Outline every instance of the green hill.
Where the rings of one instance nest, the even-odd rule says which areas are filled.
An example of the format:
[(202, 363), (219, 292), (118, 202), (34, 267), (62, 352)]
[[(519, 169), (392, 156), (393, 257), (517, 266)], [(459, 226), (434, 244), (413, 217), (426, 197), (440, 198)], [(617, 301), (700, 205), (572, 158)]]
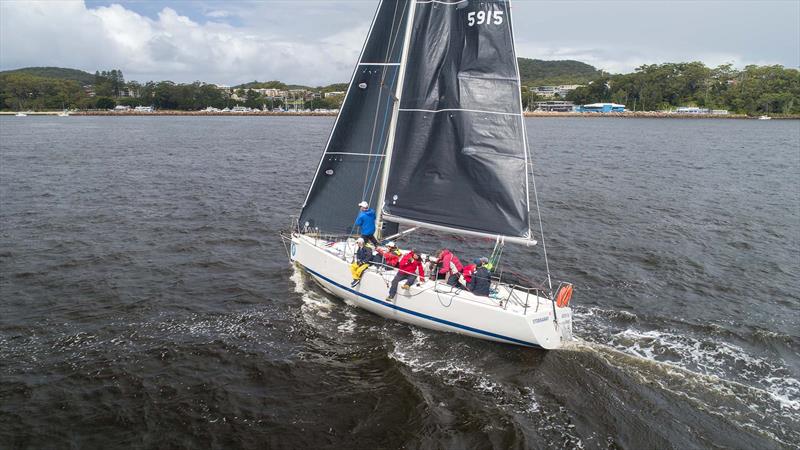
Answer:
[(534, 59), (523, 58), (519, 57), (518, 60), (522, 84), (527, 86), (569, 84), (584, 84), (600, 76), (603, 72), (590, 65), (582, 62), (571, 60), (549, 61)]
[(52, 67), (30, 67), (4, 71), (0, 72), (0, 75), (17, 74), (25, 74), (40, 77), (64, 80), (73, 80), (78, 82), (82, 85), (89, 85), (94, 84), (95, 80), (94, 74), (79, 70), (66, 68)]

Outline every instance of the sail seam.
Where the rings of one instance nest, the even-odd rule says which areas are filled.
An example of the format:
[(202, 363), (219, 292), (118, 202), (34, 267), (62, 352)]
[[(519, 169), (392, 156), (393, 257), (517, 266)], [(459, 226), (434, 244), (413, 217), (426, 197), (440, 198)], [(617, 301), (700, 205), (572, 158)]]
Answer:
[(432, 113), (447, 112), (455, 111), (480, 113), (500, 115), (518, 116), (522, 116), (522, 114), (505, 112), (493, 111), (479, 110), (459, 108), (450, 108), (433, 110), (423, 109), (402, 108), (398, 111), (407, 112), (428, 112)]
[(386, 155), (379, 153), (363, 153), (343, 152), (327, 152), (326, 155), (342, 155), (361, 156), (365, 156), (382, 157)]
[(465, 3), (469, 0), (459, 0), (454, 2), (450, 2), (441, 0), (417, 0), (416, 3), (419, 4), (423, 4), (434, 3), (448, 5), (456, 5), (461, 3)]

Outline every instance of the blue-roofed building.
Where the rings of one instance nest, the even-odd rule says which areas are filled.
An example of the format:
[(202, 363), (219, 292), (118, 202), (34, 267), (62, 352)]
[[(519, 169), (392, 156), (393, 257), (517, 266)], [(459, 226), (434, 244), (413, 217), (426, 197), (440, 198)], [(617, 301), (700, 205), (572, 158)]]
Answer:
[(625, 105), (613, 103), (594, 103), (592, 104), (582, 105), (576, 108), (576, 112), (596, 112), (601, 113), (616, 112), (625, 112)]

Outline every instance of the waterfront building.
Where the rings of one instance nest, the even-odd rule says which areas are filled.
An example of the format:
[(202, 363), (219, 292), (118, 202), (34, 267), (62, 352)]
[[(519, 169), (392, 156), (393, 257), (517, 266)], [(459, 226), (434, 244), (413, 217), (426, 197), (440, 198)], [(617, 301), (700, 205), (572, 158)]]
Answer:
[(701, 108), (693, 106), (685, 106), (681, 107), (677, 107), (673, 112), (677, 114), (708, 114), (710, 109), (705, 108)]
[(582, 105), (575, 109), (579, 112), (595, 112), (599, 113), (618, 112), (625, 112), (625, 105), (613, 103), (594, 103), (592, 104)]
[(326, 98), (341, 97), (345, 95), (346, 93), (343, 91), (335, 91), (333, 92), (328, 92), (324, 94), (325, 99)]
[(136, 90), (132, 89), (129, 87), (125, 87), (120, 89), (119, 97), (139, 98), (139, 92)]
[(256, 92), (262, 96), (268, 98), (281, 98), (287, 96), (287, 92), (283, 91), (273, 88), (260, 88), (256, 89), (251, 89)]
[(570, 112), (574, 111), (575, 107), (574, 103), (570, 101), (540, 101), (538, 102), (534, 102), (535, 107), (535, 111), (552, 112)]
[(701, 108), (693, 106), (681, 106), (683, 107), (678, 107), (674, 110), (670, 111), (667, 111), (668, 113), (681, 114), (716, 115), (726, 115), (729, 113), (728, 110), (713, 110), (706, 108)]
[(575, 89), (583, 85), (559, 85), (557, 86), (539, 86), (531, 88), (530, 90), (537, 95), (544, 98), (554, 98), (555, 96), (564, 97), (570, 92)]

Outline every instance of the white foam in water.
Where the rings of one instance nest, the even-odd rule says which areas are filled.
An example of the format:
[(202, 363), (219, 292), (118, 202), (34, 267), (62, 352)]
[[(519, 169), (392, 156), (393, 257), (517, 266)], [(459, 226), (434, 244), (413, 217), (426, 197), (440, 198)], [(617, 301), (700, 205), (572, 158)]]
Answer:
[(294, 292), (301, 294), (302, 303), (301, 310), (304, 314), (321, 315), (325, 317), (329, 317), (331, 310), (336, 306), (328, 298), (313, 291), (305, 289), (302, 271), (297, 267), (293, 265), (293, 272), (289, 279), (294, 283)]
[(337, 330), (341, 333), (352, 333), (356, 331), (357, 325), (356, 319), (357, 315), (350, 309), (344, 309), (344, 315), (346, 316), (346, 320), (339, 324)]
[[(689, 332), (681, 333), (671, 330), (641, 330), (626, 324), (624, 329), (616, 328), (604, 319), (620, 319), (619, 312), (589, 308), (575, 315), (577, 335), (583, 330), (589, 340), (584, 343), (586, 348), (595, 351), (607, 352), (612, 349), (663, 366), (660, 374), (692, 381), (663, 380), (658, 377), (650, 378), (635, 366), (622, 361), (621, 368), (635, 371), (648, 382), (653, 382), (670, 391), (669, 384), (698, 386), (707, 393), (714, 393), (740, 406), (741, 411), (734, 411), (727, 407), (708, 405), (702, 400), (692, 397), (693, 401), (701, 402), (710, 411), (724, 411), (726, 416), (746, 427), (769, 434), (773, 439), (783, 442), (775, 433), (786, 436), (780, 425), (776, 425), (776, 429), (768, 431), (754, 421), (741, 416), (746, 409), (758, 417), (770, 413), (794, 422), (800, 422), (800, 383), (783, 361), (750, 354), (742, 347), (707, 336), (696, 336)], [(681, 390), (678, 394), (689, 395)]]
[[(512, 413), (534, 418), (539, 431), (553, 433), (558, 436), (559, 442), (553, 442), (553, 447), (565, 441), (569, 443), (568, 448), (583, 448), (583, 441), (574, 433), (574, 427), (565, 420), (566, 413), (563, 409), (548, 411), (537, 401), (534, 388), (530, 386), (523, 387), (515, 386), (507, 387), (479, 368), (469, 356), (467, 347), (462, 351), (437, 347), (441, 341), (430, 339), (432, 332), (411, 327), (411, 340), (402, 343), (400, 337), (388, 356), (409, 368), (412, 372), (427, 375), (446, 385), (470, 390), (485, 397), (487, 403)], [(460, 346), (469, 347), (469, 340), (453, 344)]]
[(304, 283), (303, 278), (302, 271), (295, 264), (292, 267), (293, 270), (290, 279), (294, 284), (294, 292), (299, 294), (305, 293)]

